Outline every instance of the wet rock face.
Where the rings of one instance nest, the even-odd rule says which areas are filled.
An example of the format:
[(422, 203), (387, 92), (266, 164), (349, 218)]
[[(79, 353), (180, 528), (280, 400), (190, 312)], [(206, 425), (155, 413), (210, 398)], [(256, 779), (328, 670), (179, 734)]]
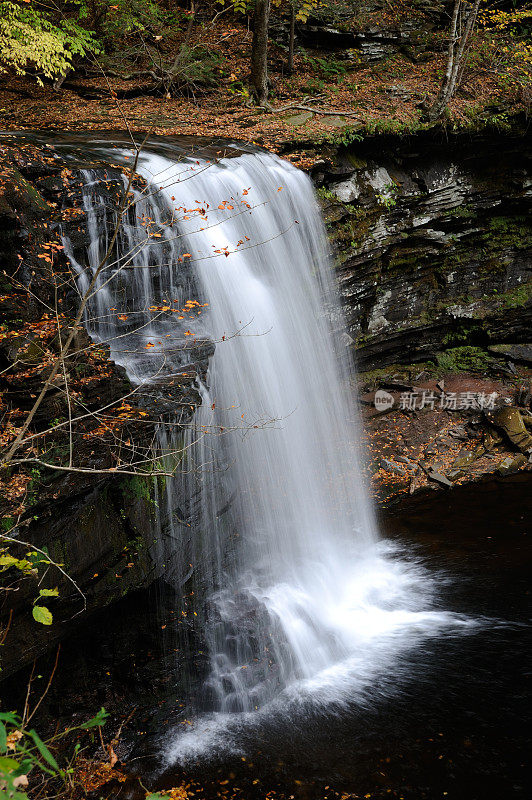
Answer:
[(347, 316), (349, 332), (355, 343), (362, 368), (422, 360), (439, 350), (458, 345), (527, 341), (532, 318), (531, 305), (532, 231), (530, 221), (532, 182), (530, 175), (530, 157), (523, 139), (436, 142), (417, 137), (388, 144), (362, 143), (321, 162), (314, 171), (336, 255), (338, 276)]
[(353, 24), (352, 14), (342, 21), (340, 10), (336, 24), (326, 24), (323, 20), (313, 19), (308, 23), (296, 25), (296, 37), (304, 46), (320, 52), (336, 53), (340, 57), (352, 60), (355, 54), (361, 63), (374, 64), (394, 54), (401, 52), (413, 61), (424, 60), (428, 37), (435, 28), (441, 26), (447, 18), (444, 6), (438, 2), (421, 4), (409, 14), (403, 14), (400, 19), (385, 21), (382, 14), (382, 4), (369, 2), (365, 4), (366, 19), (360, 18)]
[[(14, 476), (28, 480), (26, 495), (10, 494), (1, 483), (0, 508), (4, 531), (20, 513), (20, 538), (45, 552), (70, 575), (72, 582), (52, 566), (49, 576), (50, 588), (57, 586), (60, 595), (49, 603), (55, 622), (49, 628), (35, 623), (31, 609), (38, 591), (37, 579), (24, 580), (0, 607), (0, 630), (8, 631), (1, 654), (0, 681), (5, 679), (85, 625), (94, 613), (109, 609), (130, 591), (149, 588), (164, 572), (159, 554), (159, 522), (164, 525), (157, 503), (158, 484), (155, 477), (113, 474), (117, 466), (104, 436), (86, 440), (80, 436), (76, 441), (77, 464), (91, 471), (72, 472), (22, 466)], [(43, 349), (49, 348), (49, 358), (59, 351), (55, 325), (51, 339), (38, 338), (46, 321), (42, 314), (54, 305), (54, 292), (48, 261), (39, 257), (57, 228), (61, 209), (75, 211), (79, 178), (75, 170), (63, 175), (63, 164), (32, 149), (2, 148), (0, 154), (5, 179), (0, 190), (0, 312), (3, 335), (0, 342), (1, 390), (4, 416), (11, 412), (16, 420), (30, 409), (49, 372)], [(183, 407), (181, 422), (187, 424), (199, 399), (194, 383), (196, 373), (204, 374), (213, 345), (198, 343), (186, 357), (194, 364), (182, 379), (147, 386), (135, 396), (139, 407), (146, 409), (143, 419), (128, 421), (128, 436), (141, 448), (150, 449), (157, 421)], [(109, 348), (101, 345), (101, 361), (93, 364), (87, 351), (92, 342), (82, 328), (76, 333), (70, 367), (71, 386), (83, 378), (83, 401), (89, 412), (109, 407), (133, 389), (124, 370), (108, 359)], [(68, 412), (61, 383), (50, 388), (33, 421), (33, 431), (47, 430), (54, 419)], [(62, 341), (77, 310), (78, 294), (67, 280), (57, 294), (65, 318)], [(68, 451), (68, 436), (62, 429), (46, 442), (58, 452)], [(68, 274), (69, 264), (60, 250), (53, 265)], [(23, 557), (31, 547), (22, 544), (13, 554)], [(8, 482), (12, 472), (0, 474)], [(80, 246), (84, 229), (80, 223)]]
[(29, 611), (35, 596), (35, 587), (31, 581), (23, 582), (9, 605), (12, 615), (12, 624), (2, 652), (2, 681), (26, 664), (45, 653), (81, 625), (85, 624), (93, 612), (110, 606), (132, 590), (148, 586), (161, 575), (161, 568), (154, 554), (154, 523), (156, 515), (153, 481), (138, 478), (125, 478), (112, 482), (92, 477), (92, 481), (78, 482), (76, 495), (70, 482), (55, 486), (58, 496), (54, 504), (44, 502), (39, 505), (38, 523), (25, 534), (34, 546), (44, 549), (54, 561), (61, 564), (77, 587), (52, 568), (54, 581), (59, 590), (59, 598), (51, 605), (55, 623), (48, 628), (35, 624)]

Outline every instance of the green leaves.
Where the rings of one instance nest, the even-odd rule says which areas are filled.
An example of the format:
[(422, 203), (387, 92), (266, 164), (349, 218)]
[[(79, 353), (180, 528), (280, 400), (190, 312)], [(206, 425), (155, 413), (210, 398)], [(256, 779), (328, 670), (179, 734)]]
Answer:
[[(29, 800), (25, 789), (28, 785), (28, 776), (32, 773), (41, 783), (49, 778), (62, 781), (65, 786), (73, 770), (73, 763), (81, 748), (80, 741), (76, 742), (72, 755), (67, 761), (67, 769), (62, 769), (51, 750), (59, 741), (73, 732), (98, 727), (104, 724), (108, 715), (103, 707), (95, 716), (83, 724), (67, 728), (56, 733), (44, 742), (34, 729), (29, 730), (25, 727), (23, 719), (13, 712), (0, 712), (0, 800)], [(64, 745), (60, 752), (64, 754)]]
[(25, 558), (20, 559), (9, 554), (5, 548), (0, 548), (0, 572), (13, 568), (17, 569), (22, 572), (27, 573), (31, 571), (32, 565), (30, 561)]
[(102, 707), (98, 713), (94, 717), (83, 724), (80, 727), (85, 730), (96, 727), (103, 726), (106, 722), (109, 716), (109, 714), (104, 710), (106, 709)]
[[(17, 570), (21, 574), (21, 578), (33, 577), (38, 578), (39, 567), (53, 563), (41, 554), (35, 551), (27, 552), (23, 558), (19, 558), (11, 554), (7, 548), (0, 546), (0, 574), (9, 570)], [(43, 598), (54, 598), (59, 596), (59, 589), (55, 587), (39, 589), (38, 595), (34, 601), (34, 607), (32, 611), (33, 617), (39, 623), (45, 625), (51, 625), (53, 621), (53, 616), (50, 610), (44, 605), (38, 605)], [(14, 580), (10, 582), (14, 585)], [(0, 540), (2, 535), (0, 532)], [(0, 586), (0, 594), (2, 589)]]
[(20, 720), (17, 715), (11, 712), (2, 712), (0, 715), (0, 720), (16, 725), (20, 722)]
[(44, 625), (51, 625), (53, 621), (53, 616), (49, 609), (43, 606), (35, 605), (32, 611), (33, 618), (38, 622)]
[(19, 762), (12, 758), (6, 757), (0, 757), (0, 772), (10, 772), (18, 769), (20, 765)]
[(0, 785), (3, 784), (0, 797), (5, 798), (9, 798), (9, 800), (27, 800), (27, 796), (25, 792), (18, 791), (19, 786), (23, 787), (27, 785), (27, 780), (24, 762), (21, 764), (18, 760), (3, 755), (0, 759)]
[(7, 752), (7, 732), (4, 723), (0, 721), (0, 752)]
[(56, 588), (52, 589), (41, 589), (39, 592), (40, 597), (57, 597), (59, 594), (59, 590)]
[(44, 743), (38, 735), (35, 730), (31, 729), (28, 734), (34, 742), (39, 752), (44, 759), (56, 772), (61, 772), (56, 760), (50, 752)]
[(43, 4), (43, 8), (35, 8), (34, 4), (24, 6), (9, 0), (0, 0), (0, 73), (10, 70), (19, 75), (25, 75), (30, 70), (35, 70), (37, 81), (42, 84), (41, 77), (54, 78), (64, 74), (70, 69), (73, 55), (84, 55), (90, 52), (98, 52), (100, 47), (93, 33), (79, 26), (75, 21), (56, 15)]

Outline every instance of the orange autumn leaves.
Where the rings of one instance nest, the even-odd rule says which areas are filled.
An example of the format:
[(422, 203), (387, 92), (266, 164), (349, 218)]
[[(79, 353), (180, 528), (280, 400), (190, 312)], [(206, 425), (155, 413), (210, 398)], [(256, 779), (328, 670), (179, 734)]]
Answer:
[[(177, 313), (177, 320), (184, 320), (187, 314), (189, 318), (192, 316), (196, 316), (202, 313), (201, 309), (207, 307), (208, 303), (201, 304), (196, 300), (187, 300), (182, 308), (174, 308), (169, 305), (163, 305), (159, 306), (155, 305), (149, 307), (149, 311), (159, 313)], [(160, 340), (156, 343), (150, 341), (143, 347), (148, 350), (154, 348), (158, 344), (163, 344)], [(188, 330), (184, 332), (184, 336), (192, 336), (192, 331)], [(127, 315), (118, 315), (118, 319), (127, 318)], [(166, 334), (166, 338), (170, 338), (170, 334)], [(176, 299), (174, 302), (178, 302)]]

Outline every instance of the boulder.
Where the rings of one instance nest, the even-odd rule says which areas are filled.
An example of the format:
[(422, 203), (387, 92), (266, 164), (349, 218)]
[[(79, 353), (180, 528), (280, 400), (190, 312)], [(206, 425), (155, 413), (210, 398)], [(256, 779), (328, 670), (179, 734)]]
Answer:
[(514, 458), (510, 457), (506, 457), (499, 465), (497, 469), (497, 473), (502, 476), (513, 474), (523, 467), (527, 462), (527, 458), (522, 454), (520, 454)]

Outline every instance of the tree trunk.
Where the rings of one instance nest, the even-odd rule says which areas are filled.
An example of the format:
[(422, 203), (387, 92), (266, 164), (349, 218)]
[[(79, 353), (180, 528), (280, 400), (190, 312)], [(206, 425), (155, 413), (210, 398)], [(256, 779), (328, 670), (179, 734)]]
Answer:
[(295, 19), (296, 15), (295, 4), (295, 0), (292, 0), (290, 4), (290, 21), (289, 44), (288, 63), (287, 67), (289, 75), (292, 75), (294, 70), (294, 56), (295, 34)]
[(268, 33), (270, 6), (269, 0), (256, 0), (255, 4), (254, 19), (254, 27), (252, 43), (251, 62), (251, 89), (257, 104), (263, 106), (267, 104), (268, 96), (268, 71), (267, 66), (268, 44)]
[(478, 15), (480, 0), (455, 0), (450, 30), (446, 71), (437, 97), (434, 104), (428, 113), (429, 120), (434, 121), (442, 115), (461, 82), (467, 53), (469, 49), (471, 37)]

